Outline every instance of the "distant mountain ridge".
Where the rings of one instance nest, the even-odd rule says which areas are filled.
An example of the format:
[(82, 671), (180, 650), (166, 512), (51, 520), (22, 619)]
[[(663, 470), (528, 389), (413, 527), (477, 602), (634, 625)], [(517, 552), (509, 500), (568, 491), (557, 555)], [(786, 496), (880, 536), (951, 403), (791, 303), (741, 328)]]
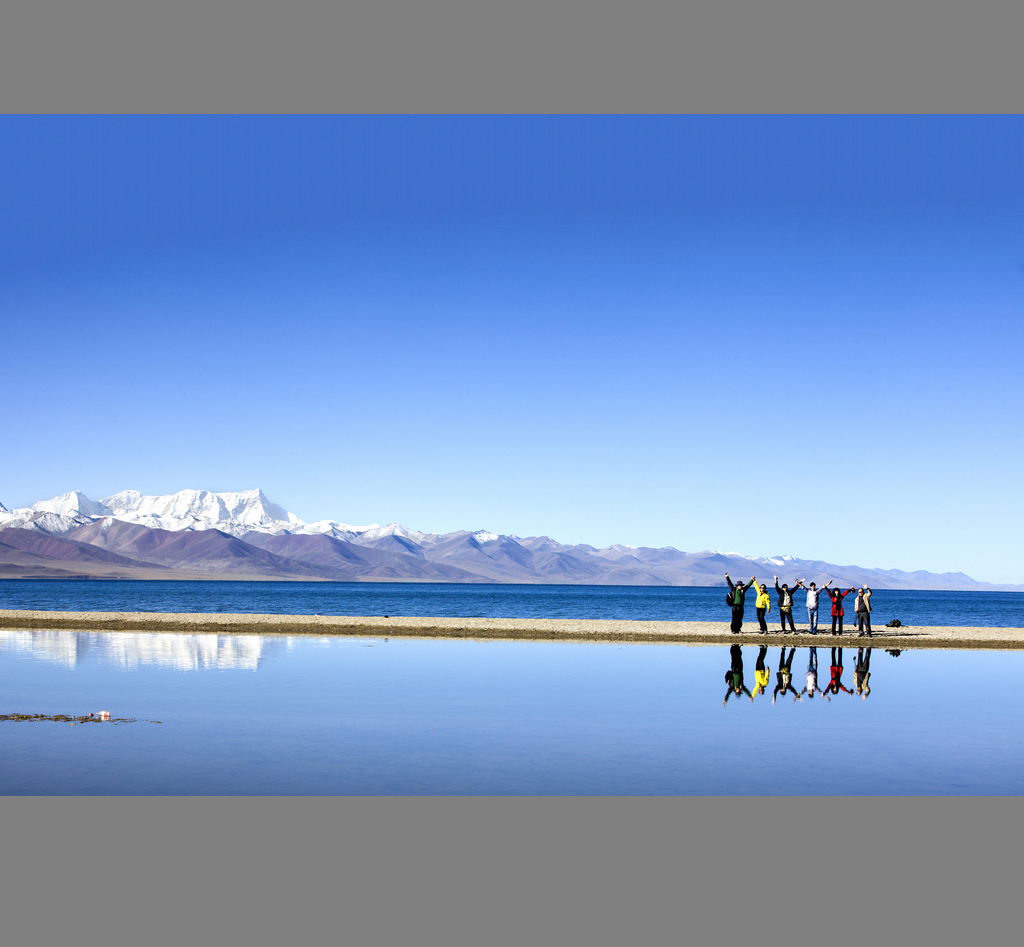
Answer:
[(148, 496), (129, 489), (94, 502), (78, 490), (13, 511), (0, 504), (0, 577), (215, 578), (332, 580), (707, 586), (725, 585), (723, 572), (744, 580), (752, 574), (769, 583), (774, 574), (790, 584), (798, 578), (821, 583), (830, 578), (842, 586), (868, 584), (873, 587), (958, 590), (1016, 588), (979, 582), (962, 573), (907, 572), (839, 565), (789, 556), (751, 557), (737, 552), (699, 551), (614, 545), (600, 549), (584, 544), (563, 544), (547, 536), (523, 538), (480, 530), (441, 534), (420, 532), (396, 524), (355, 526), (328, 519), (308, 524), (271, 501), (259, 489), (234, 493), (185, 490), (166, 496)]

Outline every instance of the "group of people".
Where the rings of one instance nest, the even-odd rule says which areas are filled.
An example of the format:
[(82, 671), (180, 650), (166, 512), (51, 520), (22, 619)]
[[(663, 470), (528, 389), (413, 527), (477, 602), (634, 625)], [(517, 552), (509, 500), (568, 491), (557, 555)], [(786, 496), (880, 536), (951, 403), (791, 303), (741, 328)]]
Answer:
[[(871, 589), (865, 586), (858, 589), (851, 588), (844, 591), (830, 588), (832, 582), (831, 578), (819, 589), (812, 580), (807, 587), (800, 578), (792, 589), (785, 583), (780, 586), (777, 574), (774, 579), (778, 602), (782, 633), (787, 631), (787, 621), (792, 632), (796, 631), (793, 615), (793, 597), (798, 587), (805, 592), (810, 634), (817, 634), (818, 620), (819, 596), (824, 591), (831, 600), (832, 635), (843, 634), (844, 611), (843, 600), (850, 593), (857, 592), (854, 607), (857, 619), (859, 636), (871, 636)], [(724, 574), (730, 590), (727, 596), (727, 602), (732, 608), (731, 631), (739, 634), (744, 618), (746, 591), (754, 586), (756, 590), (756, 609), (760, 632), (768, 633), (767, 616), (771, 608), (771, 599), (766, 584), (758, 584), (754, 576), (745, 585), (741, 582), (734, 583), (728, 574)]]
[[(851, 696), (855, 694), (865, 700), (869, 694), (871, 648), (859, 648), (855, 673), (855, 691), (848, 688), (842, 683), (843, 667), (843, 647), (831, 648), (830, 682), (823, 691), (818, 684), (818, 670), (817, 647), (810, 647), (804, 687), (798, 692), (792, 682), (792, 663), (796, 649), (791, 647), (787, 658), (785, 646), (780, 654), (776, 685), (772, 701), (774, 705), (780, 694), (784, 696), (792, 692), (794, 701), (802, 701), (805, 694), (812, 700), (816, 692), (830, 702), (832, 696), (843, 692)], [(768, 649), (767, 645), (760, 646), (755, 668), (755, 688), (753, 693), (745, 686), (742, 653), (740, 645), (731, 645), (731, 666), (725, 675), (727, 691), (722, 705), (726, 705), (730, 697), (745, 694), (753, 701), (754, 697), (765, 693), (770, 679), (770, 669), (765, 665)]]

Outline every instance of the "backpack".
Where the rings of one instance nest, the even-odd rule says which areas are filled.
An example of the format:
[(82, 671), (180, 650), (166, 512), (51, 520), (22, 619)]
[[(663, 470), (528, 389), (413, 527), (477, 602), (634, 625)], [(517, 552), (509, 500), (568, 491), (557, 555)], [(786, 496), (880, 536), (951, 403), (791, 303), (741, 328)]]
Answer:
[(726, 604), (731, 607), (734, 606), (735, 598), (734, 591), (730, 590), (726, 596)]

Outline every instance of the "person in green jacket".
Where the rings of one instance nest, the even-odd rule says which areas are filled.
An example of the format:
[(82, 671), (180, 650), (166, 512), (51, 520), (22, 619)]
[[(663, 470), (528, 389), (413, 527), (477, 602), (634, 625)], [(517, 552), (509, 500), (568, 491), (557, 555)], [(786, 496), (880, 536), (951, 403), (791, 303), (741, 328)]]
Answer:
[(732, 613), (731, 632), (736, 633), (740, 632), (744, 616), (745, 593), (757, 580), (752, 576), (750, 581), (744, 585), (742, 582), (734, 584), (728, 573), (724, 573), (731, 593)]
[(731, 695), (737, 697), (744, 692), (753, 702), (753, 697), (744, 684), (744, 677), (742, 651), (739, 645), (733, 645), (730, 650), (731, 664), (730, 670), (725, 673), (725, 681), (728, 687), (723, 703), (724, 707)]

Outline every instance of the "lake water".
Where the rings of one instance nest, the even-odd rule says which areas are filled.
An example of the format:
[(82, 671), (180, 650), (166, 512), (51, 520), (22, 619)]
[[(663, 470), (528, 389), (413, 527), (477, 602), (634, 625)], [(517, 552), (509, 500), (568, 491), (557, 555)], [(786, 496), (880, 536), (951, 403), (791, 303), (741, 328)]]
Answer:
[[(768, 690), (753, 697), (758, 648), (544, 642), (377, 639), (0, 631), (0, 713), (84, 714), (102, 710), (137, 723), (0, 722), (0, 793), (21, 794), (1022, 794), (1024, 784), (1024, 652), (863, 651), (844, 649), (840, 690), (830, 698), (784, 695), (773, 704), (781, 648), (767, 649)], [(792, 683), (803, 690), (812, 649), (798, 648), (792, 658)], [(815, 648), (819, 687), (829, 687), (832, 647)], [(743, 682), (738, 697), (732, 685), (740, 668)], [(868, 693), (856, 694), (859, 675)]]
[[(729, 621), (724, 588), (376, 583), (165, 581), (0, 580), (0, 608), (87, 611), (217, 612), (287, 614), (617, 619)], [(876, 590), (872, 599), (874, 625), (883, 625), (894, 617), (906, 625), (1024, 627), (1024, 592), (961, 592)], [(797, 592), (794, 616), (798, 624), (806, 619), (802, 593)], [(823, 598), (819, 615), (829, 624), (827, 599)], [(853, 621), (852, 599), (846, 597), (846, 615)], [(748, 599), (748, 617), (754, 621), (753, 602)], [(770, 621), (778, 617), (774, 597)]]

